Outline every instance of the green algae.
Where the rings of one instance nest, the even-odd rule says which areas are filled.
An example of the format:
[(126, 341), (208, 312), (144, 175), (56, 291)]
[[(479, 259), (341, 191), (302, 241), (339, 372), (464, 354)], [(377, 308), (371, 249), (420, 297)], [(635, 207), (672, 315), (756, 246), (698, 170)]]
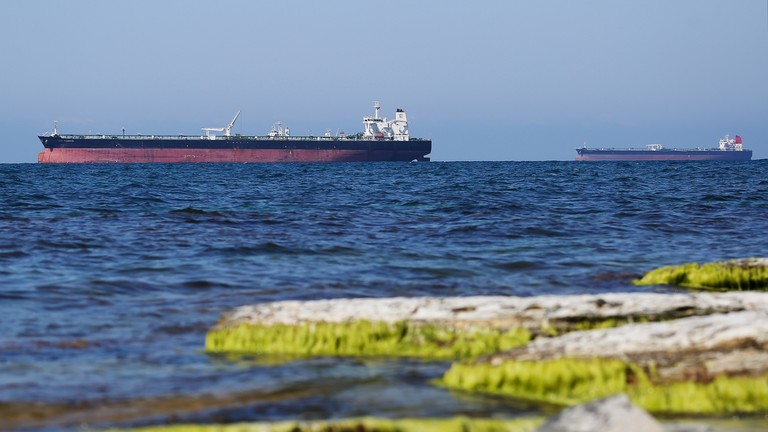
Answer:
[(619, 360), (586, 360), (558, 359), (543, 361), (508, 361), (498, 365), (483, 363), (455, 363), (444, 375), (439, 384), (449, 387), (476, 392), (497, 394), (522, 399), (559, 405), (572, 405), (620, 393), (625, 387), (627, 366)]
[(754, 290), (768, 290), (768, 266), (762, 264), (754, 258), (747, 260), (734, 260), (701, 264), (691, 263), (675, 266), (666, 266), (648, 272), (640, 279), (633, 281), (637, 285), (649, 285), (664, 284), (718, 291), (737, 290), (741, 291)]
[(768, 412), (768, 376), (760, 377), (731, 377), (719, 376), (710, 383), (702, 384), (691, 382), (678, 382), (664, 385), (638, 386), (628, 393), (632, 401), (653, 413), (666, 414), (690, 413), (699, 414), (725, 414), (748, 413), (763, 413)]
[(439, 384), (450, 388), (508, 396), (532, 401), (567, 406), (586, 402), (618, 393), (626, 393), (634, 403), (653, 413), (676, 414), (719, 414), (768, 412), (768, 377), (729, 377), (721, 376), (708, 383), (685, 382), (653, 383), (654, 370), (645, 372), (639, 366), (614, 359), (574, 359), (564, 358), (544, 361), (507, 361), (499, 365), (456, 363), (445, 373)]
[(326, 421), (296, 421), (245, 423), (226, 425), (181, 425), (148, 427), (130, 430), (134, 432), (357, 432), (361, 431), (372, 432), (534, 432), (543, 422), (543, 418), (493, 419), (479, 419), (460, 417), (445, 419), (386, 419), (368, 417), (364, 418)]
[(531, 333), (525, 328), (513, 328), (506, 331), (488, 327), (479, 327), (464, 329), (432, 324), (416, 324), (405, 321), (393, 323), (362, 321), (344, 323), (307, 323), (296, 325), (262, 325), (244, 324), (231, 328), (212, 329), (206, 336), (206, 351), (210, 353), (228, 353), (252, 355), (274, 354), (312, 356), (367, 356), (416, 357), (432, 359), (465, 359), (507, 350), (524, 345), (531, 340)]

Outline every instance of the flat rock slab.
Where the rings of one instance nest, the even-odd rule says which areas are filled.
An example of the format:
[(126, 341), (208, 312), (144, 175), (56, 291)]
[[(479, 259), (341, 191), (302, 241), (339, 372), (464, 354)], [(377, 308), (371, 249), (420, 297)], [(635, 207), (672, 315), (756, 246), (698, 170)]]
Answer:
[(670, 294), (648, 293), (612, 293), (608, 294), (523, 297), (487, 296), (441, 298), (437, 297), (364, 299), (342, 299), (307, 301), (285, 301), (238, 307), (222, 317), (216, 327), (225, 328), (246, 324), (270, 325), (275, 324), (293, 325), (316, 322), (341, 323), (363, 320), (387, 322), (407, 321), (417, 323), (443, 324), (458, 327), (484, 326), (502, 329), (524, 327), (533, 330), (549, 327), (558, 330), (569, 330), (578, 322), (614, 319), (654, 321), (717, 313), (768, 310), (768, 292), (730, 292), (726, 293), (688, 293)]
[(764, 310), (746, 311), (685, 318), (672, 321), (629, 325), (614, 328), (570, 333), (554, 338), (539, 338), (523, 347), (491, 355), (483, 360), (495, 365), (510, 360), (536, 360), (566, 358), (584, 359), (595, 358), (614, 358), (641, 365), (654, 367), (659, 378), (672, 381), (685, 380), (707, 381), (718, 375), (760, 375), (768, 372), (768, 311)]

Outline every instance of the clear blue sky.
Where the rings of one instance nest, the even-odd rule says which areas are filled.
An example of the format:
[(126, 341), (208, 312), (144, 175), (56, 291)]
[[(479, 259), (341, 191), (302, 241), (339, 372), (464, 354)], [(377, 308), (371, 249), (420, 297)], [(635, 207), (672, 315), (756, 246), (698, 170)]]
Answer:
[(199, 134), (202, 127), (223, 127), (239, 109), (243, 111), (234, 131), (245, 134), (263, 134), (279, 119), (296, 134), (362, 130), (362, 116), (372, 113), (372, 100), (380, 100), (387, 118), (400, 106), (408, 112), (412, 135), (433, 138), (433, 160), (573, 160), (577, 146), (643, 146), (650, 143), (688, 147), (712, 146), (724, 133), (740, 134), (758, 158), (768, 158), (768, 14), (766, 0), (581, 0), (448, 2), (444, 1), (204, 1), (175, 0), (153, 1), (9, 1), (1, 3), (2, 77), (0, 84), (0, 162), (34, 162), (42, 146), (35, 136), (52, 129), (52, 121), (58, 119), (61, 133), (114, 133), (125, 127), (128, 133)]

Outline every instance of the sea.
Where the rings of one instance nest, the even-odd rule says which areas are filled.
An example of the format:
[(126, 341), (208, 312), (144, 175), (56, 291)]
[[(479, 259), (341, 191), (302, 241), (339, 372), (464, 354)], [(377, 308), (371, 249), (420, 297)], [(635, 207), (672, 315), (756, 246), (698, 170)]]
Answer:
[[(482, 295), (525, 296), (620, 292), (675, 292), (674, 286), (635, 287), (631, 281), (656, 266), (768, 255), (768, 159), (743, 162), (509, 162), (41, 165), (35, 164), (0, 164), (0, 430), (39, 431), (75, 431), (183, 423), (218, 423), (360, 417), (507, 417), (551, 415), (558, 409), (506, 398), (454, 392), (432, 385), (449, 364), (410, 359), (364, 358), (279, 358), (214, 356), (204, 353), (204, 336), (222, 314), (237, 306), (284, 300)], [(718, 418), (663, 419), (668, 423), (708, 425), (713, 430), (765, 430), (768, 424), (766, 416)]]

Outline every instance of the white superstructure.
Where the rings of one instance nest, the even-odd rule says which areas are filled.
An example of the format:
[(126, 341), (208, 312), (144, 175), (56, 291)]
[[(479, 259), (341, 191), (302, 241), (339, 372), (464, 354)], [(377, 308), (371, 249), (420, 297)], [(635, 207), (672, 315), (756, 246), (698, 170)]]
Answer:
[(402, 109), (397, 109), (394, 120), (389, 121), (385, 118), (379, 117), (379, 111), (381, 107), (379, 102), (375, 100), (374, 105), (375, 112), (373, 117), (363, 117), (364, 128), (363, 137), (367, 139), (391, 139), (397, 141), (407, 141), (410, 139), (408, 130), (408, 126), (406, 114)]
[(719, 141), (719, 146), (720, 150), (727, 151), (743, 151), (743, 145), (741, 137), (737, 134), (734, 139), (730, 139), (729, 135), (726, 134), (724, 138)]
[(290, 136), (290, 129), (286, 127), (283, 127), (282, 123), (279, 121), (273, 125), (272, 129), (268, 132), (267, 136), (272, 138), (277, 137), (286, 137)]

